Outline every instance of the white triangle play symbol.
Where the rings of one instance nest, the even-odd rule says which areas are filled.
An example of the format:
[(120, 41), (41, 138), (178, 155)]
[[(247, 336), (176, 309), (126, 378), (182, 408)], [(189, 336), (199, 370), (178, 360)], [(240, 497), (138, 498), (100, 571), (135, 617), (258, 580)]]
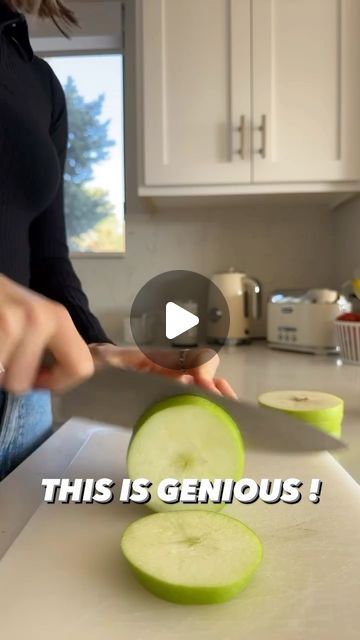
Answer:
[(191, 329), (199, 324), (199, 317), (173, 302), (166, 303), (166, 337), (171, 340)]

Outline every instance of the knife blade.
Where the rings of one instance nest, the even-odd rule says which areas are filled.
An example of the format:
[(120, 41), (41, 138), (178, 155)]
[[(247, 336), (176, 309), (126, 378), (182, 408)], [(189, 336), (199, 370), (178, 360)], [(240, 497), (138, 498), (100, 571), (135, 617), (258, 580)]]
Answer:
[(345, 442), (287, 414), (243, 400), (239, 401), (211, 393), (193, 384), (184, 384), (171, 378), (152, 373), (141, 373), (108, 366), (78, 387), (60, 396), (60, 419), (65, 421), (76, 416), (100, 422), (133, 428), (140, 416), (153, 404), (173, 396), (190, 394), (206, 398), (224, 408), (232, 417), (239, 427), (246, 445), (259, 450), (292, 453), (328, 450), (332, 451), (346, 447)]

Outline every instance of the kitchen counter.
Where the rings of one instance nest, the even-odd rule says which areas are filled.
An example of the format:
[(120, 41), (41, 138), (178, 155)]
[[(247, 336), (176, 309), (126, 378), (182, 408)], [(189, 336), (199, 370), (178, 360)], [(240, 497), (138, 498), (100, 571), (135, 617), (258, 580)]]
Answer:
[[(342, 397), (345, 402), (345, 418), (343, 428), (343, 439), (350, 445), (347, 449), (336, 453), (335, 457), (356, 481), (360, 483), (360, 368), (349, 365), (339, 366), (337, 357), (325, 356), (316, 356), (271, 350), (266, 347), (265, 343), (260, 341), (248, 346), (224, 347), (220, 352), (221, 362), (219, 373), (230, 381), (240, 397), (255, 401), (260, 393), (271, 390), (289, 388), (325, 391)], [(28, 459), (0, 484), (0, 559), (42, 500), (43, 491), (40, 480), (44, 477), (60, 477), (73, 458), (89, 437), (95, 426), (88, 422), (76, 420), (69, 422), (56, 431), (54, 435)], [(114, 425), (118, 418), (114, 414)]]
[(315, 390), (334, 394), (342, 398), (345, 404), (345, 414), (342, 437), (344, 441), (348, 444), (348, 448), (333, 455), (355, 480), (360, 483), (360, 367), (341, 363), (337, 356), (319, 356), (269, 349), (264, 341), (258, 341), (251, 345), (235, 347), (224, 347), (220, 353), (221, 363), (219, 371), (220, 375), (227, 378), (233, 386), (240, 399), (255, 401), (260, 394), (267, 391), (284, 389)]
[[(22, 640), (30, 635), (38, 640), (119, 640), (235, 640), (244, 637), (259, 640), (357, 640), (359, 636), (358, 614), (360, 557), (356, 551), (360, 544), (360, 487), (326, 451), (291, 455), (248, 449), (246, 459), (246, 473), (257, 479), (298, 477), (303, 483), (301, 502), (294, 504), (265, 504), (260, 500), (250, 505), (243, 505), (236, 501), (225, 507), (225, 513), (240, 520), (258, 534), (264, 546), (263, 561), (247, 588), (231, 601), (221, 605), (183, 606), (160, 600), (149, 593), (134, 579), (119, 549), (119, 539), (126, 526), (138, 518), (150, 514), (145, 505), (120, 504), (118, 498), (121, 479), (126, 477), (126, 452), (130, 436), (129, 428), (107, 426), (73, 419), (53, 437), (59, 446), (56, 455), (57, 472), (68, 478), (111, 478), (114, 482), (114, 500), (107, 504), (40, 504), (0, 561), (0, 615), (2, 635), (13, 640)], [(63, 442), (78, 439), (78, 450), (64, 473), (58, 464), (72, 454), (61, 447), (60, 433)], [(315, 505), (306, 497), (313, 477), (322, 478), (323, 486), (320, 502)], [(20, 489), (17, 496), (11, 493), (12, 500), (22, 496)], [(35, 475), (22, 479), (34, 482)], [(40, 488), (41, 474), (35, 479)]]
[[(119, 536), (124, 527), (135, 518), (148, 513), (145, 507), (122, 505), (115, 500), (110, 505), (43, 504), (42, 478), (81, 477), (112, 477), (117, 487), (126, 472), (125, 455), (130, 435), (129, 430), (74, 418), (58, 429), (52, 437), (0, 484), (0, 584), (3, 588), (0, 603), (2, 624), (6, 635), (20, 640), (31, 627), (39, 640), (50, 636), (55, 639), (118, 638), (120, 629), (123, 640), (185, 638), (201, 640), (235, 639), (243, 635), (259, 640), (337, 640), (341, 635), (350, 640), (358, 637), (358, 594), (359, 558), (354, 551), (360, 543), (360, 487), (327, 452), (288, 455), (249, 450), (247, 456), (248, 473), (254, 478), (300, 477), (304, 484), (304, 496), (298, 505), (267, 505), (259, 501), (253, 505), (230, 504), (225, 510), (258, 532), (264, 544), (264, 560), (254, 580), (239, 598), (222, 606), (184, 608), (161, 601), (146, 593), (131, 576), (118, 550)], [(220, 375), (227, 377), (241, 397), (253, 400), (263, 391), (288, 387), (317, 389), (337, 394), (344, 398), (346, 406), (344, 437), (350, 444), (349, 450), (337, 454), (338, 461), (360, 481), (359, 393), (360, 369), (336, 365), (336, 359), (269, 351), (261, 342), (248, 347), (224, 348), (221, 354)], [(324, 486), (319, 505), (313, 505), (305, 496), (313, 477), (322, 478)]]

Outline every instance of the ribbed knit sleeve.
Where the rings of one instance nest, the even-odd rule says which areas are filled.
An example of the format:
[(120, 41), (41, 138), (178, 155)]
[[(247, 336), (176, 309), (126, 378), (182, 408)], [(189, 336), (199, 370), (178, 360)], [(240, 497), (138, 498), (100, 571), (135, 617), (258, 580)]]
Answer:
[(96, 342), (112, 342), (105, 333), (96, 317), (91, 313), (88, 301), (71, 263), (66, 238), (63, 189), (63, 177), (67, 146), (67, 115), (65, 98), (63, 90), (55, 75), (47, 64), (41, 60), (41, 64), (48, 66), (49, 79), (52, 95), (53, 108), (50, 135), (58, 157), (61, 169), (61, 180), (56, 194), (50, 205), (38, 216), (32, 221), (29, 231), (30, 253), (30, 288), (64, 305), (69, 312), (76, 327), (80, 334), (88, 344)]

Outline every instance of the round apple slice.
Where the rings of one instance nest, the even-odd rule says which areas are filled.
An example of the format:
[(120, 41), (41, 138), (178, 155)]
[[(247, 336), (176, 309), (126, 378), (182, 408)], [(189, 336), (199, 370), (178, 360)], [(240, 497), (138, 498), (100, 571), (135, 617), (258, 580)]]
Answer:
[(326, 393), (314, 391), (292, 390), (266, 392), (259, 396), (258, 400), (260, 404), (271, 408), (283, 411), (311, 424), (335, 437), (340, 437), (344, 410), (344, 404), (343, 400), (333, 395)]
[(140, 519), (132, 523), (124, 532), (121, 543), (123, 553), (141, 584), (158, 597), (177, 603), (188, 604), (207, 604), (224, 602), (235, 596), (249, 581), (262, 558), (262, 545), (256, 534), (239, 521), (226, 515), (202, 511), (183, 511), (175, 513), (157, 513)]
[(157, 495), (157, 488), (160, 481), (169, 478), (176, 478), (180, 483), (184, 479), (223, 479), (230, 478), (236, 481), (242, 477), (244, 462), (244, 446), (238, 427), (229, 414), (218, 405), (206, 399), (190, 395), (181, 395), (157, 403), (142, 416), (137, 424), (128, 450), (127, 459), (129, 479), (146, 478), (152, 482), (151, 499), (148, 506), (156, 511), (187, 509), (208, 509), (219, 510), (224, 505), (211, 502), (203, 505), (197, 504), (169, 504), (161, 501)]

